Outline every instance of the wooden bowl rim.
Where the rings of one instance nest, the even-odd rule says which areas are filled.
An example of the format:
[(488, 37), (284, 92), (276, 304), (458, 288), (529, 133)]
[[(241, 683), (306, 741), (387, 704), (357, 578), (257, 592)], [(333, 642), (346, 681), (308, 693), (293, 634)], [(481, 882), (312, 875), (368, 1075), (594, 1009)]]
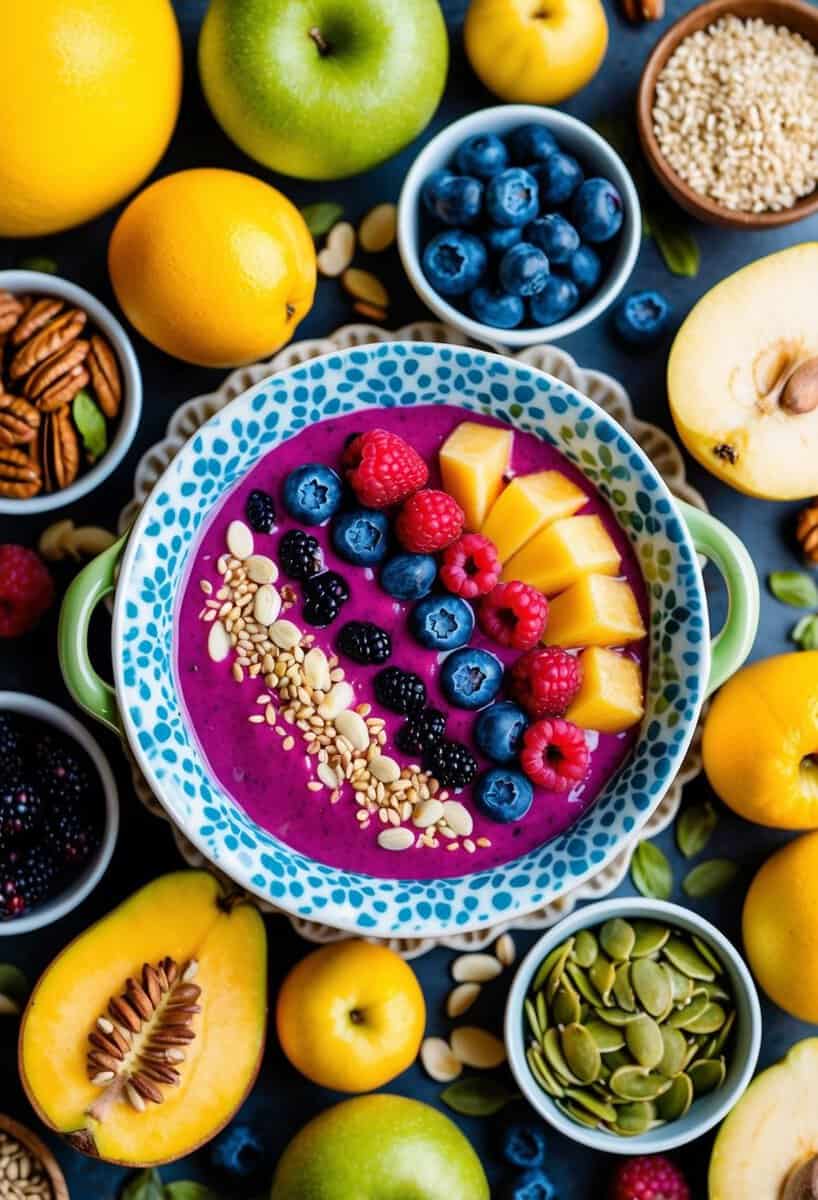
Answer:
[(0, 1113), (0, 1130), (11, 1136), (28, 1150), (42, 1165), (52, 1186), (53, 1200), (70, 1200), (68, 1188), (63, 1174), (53, 1153), (33, 1131), (10, 1117)]
[[(662, 153), (653, 130), (652, 111), (657, 79), (669, 58), (684, 38), (714, 23), (719, 17), (730, 14), (740, 17), (758, 17), (793, 29), (812, 42), (818, 52), (818, 8), (802, 0), (707, 0), (674, 22), (657, 43), (646, 61), (639, 82), (637, 97), (637, 130), (641, 145), (655, 176), (676, 202), (692, 215), (710, 223), (738, 229), (764, 229), (790, 224), (818, 212), (818, 185), (812, 192), (781, 212), (752, 213), (729, 209), (695, 191), (672, 168)], [(795, 12), (802, 18), (802, 23), (812, 30), (808, 33), (790, 23)]]

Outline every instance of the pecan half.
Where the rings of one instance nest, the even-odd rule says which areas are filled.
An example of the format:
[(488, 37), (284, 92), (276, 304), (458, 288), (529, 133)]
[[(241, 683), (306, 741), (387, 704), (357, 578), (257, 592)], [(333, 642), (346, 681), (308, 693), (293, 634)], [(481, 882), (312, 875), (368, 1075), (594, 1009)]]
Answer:
[(64, 303), (61, 299), (54, 297), (43, 297), (30, 303), (25, 314), (16, 326), (12, 335), (11, 341), (14, 346), (20, 346), (46, 325), (64, 309)]
[(0, 445), (12, 446), (26, 444), (34, 440), (40, 425), (40, 414), (36, 407), (24, 399), (7, 394), (0, 394)]
[(80, 464), (80, 444), (78, 435), (72, 421), (68, 407), (64, 407), (45, 416), (41, 425), (40, 452), (45, 488), (49, 492), (61, 490), (69, 486), (78, 476)]
[(24, 310), (21, 302), (16, 296), (5, 290), (0, 290), (0, 333), (6, 333), (16, 326)]
[(89, 343), (83, 339), (76, 339), (40, 364), (29, 376), (24, 387), (24, 395), (45, 412), (54, 411), (72, 401), (77, 392), (89, 382), (90, 375), (83, 365), (89, 351)]
[(95, 333), (90, 340), (90, 347), (86, 364), (90, 372), (91, 380), (98, 403), (104, 414), (110, 420), (115, 419), (119, 411), (122, 394), (122, 382), (118, 363), (115, 353), (105, 338)]
[(87, 320), (87, 314), (78, 309), (74, 308), (60, 314), (21, 346), (9, 364), (9, 375), (12, 380), (19, 379), (77, 339)]
[(0, 446), (0, 496), (16, 499), (28, 499), (40, 492), (42, 485), (41, 475), (36, 462), (23, 451), (15, 448)]

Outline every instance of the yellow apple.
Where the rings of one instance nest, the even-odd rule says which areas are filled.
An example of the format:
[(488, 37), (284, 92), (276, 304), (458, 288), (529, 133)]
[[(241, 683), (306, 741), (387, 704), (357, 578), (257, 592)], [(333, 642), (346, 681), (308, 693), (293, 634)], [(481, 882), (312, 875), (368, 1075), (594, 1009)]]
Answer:
[(464, 26), (465, 48), (473, 69), (489, 90), (506, 102), (550, 105), (558, 103), (577, 92), (589, 82), (602, 63), (608, 43), (608, 26), (601, 0), (471, 0)]

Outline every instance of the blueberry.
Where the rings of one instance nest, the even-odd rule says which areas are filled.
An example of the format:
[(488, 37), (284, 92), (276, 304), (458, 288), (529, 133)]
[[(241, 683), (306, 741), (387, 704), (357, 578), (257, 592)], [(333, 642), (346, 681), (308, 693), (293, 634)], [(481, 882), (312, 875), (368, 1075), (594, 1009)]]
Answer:
[(380, 571), (380, 585), (388, 594), (401, 601), (409, 601), (421, 598), (429, 593), (434, 583), (437, 573), (437, 563), (432, 555), (405, 552), (397, 554), (386, 562)]
[(532, 318), (537, 325), (548, 326), (559, 322), (576, 310), (580, 302), (579, 290), (573, 281), (559, 276), (550, 276), (543, 290), (532, 298), (530, 306)]
[(524, 303), (519, 297), (503, 291), (495, 291), (481, 285), (470, 294), (469, 303), (473, 315), (479, 322), (501, 329), (512, 329), (520, 324), (525, 314)]
[(531, 173), (518, 167), (508, 169), (493, 177), (486, 185), (485, 206), (488, 217), (493, 224), (505, 226), (524, 226), (537, 215), (539, 204), (539, 192), (537, 181)]
[(589, 246), (581, 245), (577, 251), (572, 255), (565, 268), (570, 279), (576, 284), (581, 296), (586, 296), (597, 288), (602, 274), (602, 263), (597, 253)]
[(494, 699), (502, 684), (503, 665), (495, 655), (485, 650), (471, 647), (464, 647), (455, 651), (446, 657), (440, 669), (440, 682), (442, 690), (451, 704), (457, 707), (472, 710), (482, 708)]
[(476, 744), (482, 753), (495, 762), (503, 764), (514, 762), (522, 742), (523, 735), (529, 723), (528, 719), (522, 709), (510, 701), (501, 701), (487, 708), (476, 719), (474, 730), (474, 737)]
[(506, 253), (500, 262), (498, 272), (500, 284), (505, 291), (515, 296), (533, 296), (544, 288), (549, 272), (549, 260), (540, 248), (528, 242), (520, 242)]
[(552, 265), (566, 263), (580, 245), (580, 237), (573, 225), (558, 213), (551, 213), (532, 222), (525, 229), (525, 239), (544, 251)]
[(295, 469), (288, 474), (284, 483), (283, 497), (285, 506), (293, 518), (306, 525), (320, 525), (330, 519), (340, 506), (343, 488), (340, 478), (331, 468), (319, 463), (309, 463)]
[(526, 815), (533, 801), (533, 787), (529, 779), (520, 772), (504, 767), (497, 767), (489, 770), (482, 775), (475, 786), (474, 796), (475, 802), (482, 812), (492, 820), (501, 823), (509, 823), (519, 820)]
[(516, 127), (508, 136), (508, 142), (513, 158), (520, 163), (539, 162), (544, 161), (559, 150), (559, 145), (556, 138), (544, 125), (535, 123), (529, 123)]
[(508, 164), (508, 152), (502, 140), (494, 134), (477, 134), (467, 139), (458, 149), (455, 156), (455, 165), (458, 171), (468, 176), (473, 176), (479, 179), (488, 179), (503, 170)]
[(540, 1167), (524, 1171), (506, 1183), (501, 1193), (502, 1200), (556, 1200), (557, 1194), (555, 1186)]
[(667, 299), (661, 294), (651, 289), (632, 293), (620, 300), (614, 311), (614, 327), (621, 338), (630, 344), (636, 346), (643, 346), (652, 344), (663, 334), (670, 320), (672, 309)]
[(535, 165), (532, 170), (539, 186), (540, 204), (551, 207), (561, 205), (568, 201), (583, 181), (584, 173), (578, 161), (572, 156), (561, 152), (557, 152), (548, 157), (544, 162)]
[(461, 598), (454, 596), (433, 596), (420, 600), (414, 607), (409, 617), (410, 630), (417, 641), (428, 648), (436, 650), (448, 650), (465, 645), (470, 639), (474, 626), (474, 614), (470, 605)]
[(592, 178), (585, 181), (576, 193), (572, 207), (574, 222), (583, 241), (598, 243), (609, 241), (620, 231), (624, 217), (624, 206), (620, 193), (608, 180), (601, 178)]
[(249, 1126), (242, 1124), (233, 1124), (217, 1138), (210, 1148), (210, 1158), (214, 1167), (225, 1174), (240, 1179), (249, 1179), (256, 1175), (266, 1164), (267, 1154), (261, 1137)]
[(472, 290), (481, 279), (487, 264), (487, 252), (482, 242), (473, 235), (457, 229), (438, 234), (427, 244), (422, 257), (423, 270), (431, 286), (443, 296), (462, 295)]
[(504, 1132), (502, 1147), (503, 1157), (511, 1166), (525, 1170), (542, 1166), (545, 1160), (546, 1142), (541, 1126), (531, 1121), (521, 1121), (510, 1124)]
[(385, 512), (359, 508), (339, 514), (333, 522), (332, 531), (332, 540), (334, 548), (341, 557), (356, 565), (374, 565), (382, 561), (386, 554), (389, 546), (389, 522)]
[(434, 217), (448, 225), (456, 226), (472, 224), (481, 213), (483, 199), (483, 185), (479, 179), (464, 175), (457, 175), (445, 170), (439, 170), (429, 176), (422, 190), (422, 199), (426, 208)]
[(510, 248), (522, 240), (523, 232), (519, 226), (491, 226), (479, 234), (490, 254), (501, 256)]

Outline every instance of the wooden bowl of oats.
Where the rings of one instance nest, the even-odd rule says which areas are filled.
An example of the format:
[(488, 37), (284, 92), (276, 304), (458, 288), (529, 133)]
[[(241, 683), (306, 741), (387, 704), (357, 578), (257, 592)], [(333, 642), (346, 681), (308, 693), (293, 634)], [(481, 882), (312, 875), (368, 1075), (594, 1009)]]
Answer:
[(818, 212), (818, 7), (800, 0), (708, 0), (675, 23), (657, 44), (643, 69), (637, 97), (637, 127), (642, 148), (659, 182), (681, 207), (702, 221), (731, 228), (756, 230), (786, 225)]

